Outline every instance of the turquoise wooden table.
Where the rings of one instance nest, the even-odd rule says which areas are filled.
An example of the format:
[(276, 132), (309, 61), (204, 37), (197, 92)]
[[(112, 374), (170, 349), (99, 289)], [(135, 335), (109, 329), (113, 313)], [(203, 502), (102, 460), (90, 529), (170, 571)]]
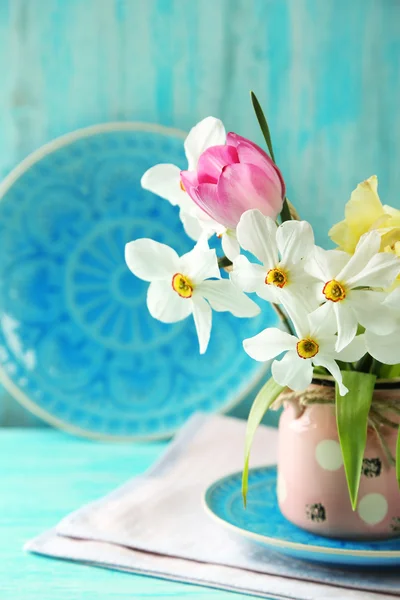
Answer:
[(165, 448), (167, 443), (135, 444), (116, 444), (96, 443), (72, 437), (50, 429), (35, 430), (3, 429), (0, 433), (0, 470), (1, 482), (0, 507), (0, 600), (105, 600), (125, 598), (149, 600), (159, 598), (192, 598), (196, 600), (226, 600), (240, 595), (200, 587), (90, 567), (26, 554), (21, 550), (24, 542), (56, 524), (64, 515), (80, 506), (105, 494), (132, 477), (141, 473), (151, 465)]

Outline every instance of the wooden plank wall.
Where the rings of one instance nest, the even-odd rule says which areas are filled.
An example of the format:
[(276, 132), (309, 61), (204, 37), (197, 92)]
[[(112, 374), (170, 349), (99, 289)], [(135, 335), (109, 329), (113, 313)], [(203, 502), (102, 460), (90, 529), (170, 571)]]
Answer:
[[(328, 224), (340, 218), (345, 200), (357, 182), (376, 172), (380, 177), (382, 195), (386, 202), (399, 206), (400, 112), (400, 2), (394, 0), (201, 0), (0, 0), (0, 175), (4, 175), (27, 154), (50, 139), (82, 126), (113, 120), (136, 120), (154, 122), (186, 129), (209, 113), (222, 118), (228, 128), (261, 142), (247, 95), (254, 88), (267, 112), (273, 134), (277, 157), (287, 180), (289, 197), (316, 226), (318, 242), (325, 243)], [(32, 422), (4, 397), (0, 404), (0, 419), (7, 423)]]

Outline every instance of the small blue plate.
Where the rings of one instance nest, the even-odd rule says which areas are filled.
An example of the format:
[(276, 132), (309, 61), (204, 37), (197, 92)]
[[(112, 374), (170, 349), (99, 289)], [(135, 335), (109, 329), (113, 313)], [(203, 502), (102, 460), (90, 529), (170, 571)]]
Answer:
[(208, 488), (205, 495), (205, 505), (209, 513), (223, 525), (235, 531), (239, 534), (271, 549), (295, 558), (327, 563), (353, 566), (374, 566), (385, 567), (400, 566), (400, 537), (387, 541), (365, 542), (356, 542), (326, 538), (309, 533), (293, 525), (283, 517), (278, 507), (276, 491), (277, 472), (275, 467), (250, 469), (247, 508), (244, 509), (241, 488), (242, 473), (236, 473), (220, 479)]
[(227, 410), (249, 392), (265, 371), (264, 366), (250, 359), (243, 350), (242, 341), (275, 320), (272, 311), (254, 319), (237, 319), (228, 313), (214, 313), (210, 347), (204, 356), (199, 356), (197, 339), (192, 318), (173, 325), (166, 325), (150, 317), (146, 304), (147, 284), (134, 277), (124, 264), (125, 243), (139, 237), (150, 237), (172, 246), (182, 255), (194, 245), (184, 232), (175, 207), (141, 188), (139, 179), (149, 167), (162, 161), (185, 167), (182, 132), (148, 124), (118, 123), (97, 126), (75, 132), (51, 142), (34, 153), (19, 165), (0, 185), (0, 380), (10, 393), (33, 412), (53, 424), (74, 433), (104, 439), (164, 438), (172, 435), (194, 411), (214, 412)]

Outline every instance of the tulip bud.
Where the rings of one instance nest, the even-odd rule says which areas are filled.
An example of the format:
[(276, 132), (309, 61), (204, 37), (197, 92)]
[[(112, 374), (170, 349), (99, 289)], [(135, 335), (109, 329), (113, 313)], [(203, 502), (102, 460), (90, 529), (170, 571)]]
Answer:
[(250, 209), (258, 209), (265, 215), (275, 220), (281, 211), (285, 194), (285, 185), (281, 173), (269, 156), (259, 147), (250, 141), (234, 133), (228, 133), (226, 145), (221, 145), (210, 147), (201, 154), (195, 171), (181, 171), (181, 179), (183, 187), (196, 204), (217, 222), (230, 229), (235, 229), (243, 213)]

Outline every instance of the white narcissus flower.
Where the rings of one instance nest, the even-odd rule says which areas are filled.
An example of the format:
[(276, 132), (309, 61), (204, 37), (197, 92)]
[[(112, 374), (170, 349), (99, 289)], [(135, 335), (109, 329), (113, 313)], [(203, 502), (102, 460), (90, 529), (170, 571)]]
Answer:
[[(211, 218), (200, 208), (196, 204), (186, 192), (181, 180), (181, 170), (178, 166), (171, 164), (159, 164), (152, 167), (143, 174), (141, 181), (142, 187), (162, 197), (180, 208), (180, 218), (188, 236), (196, 241), (203, 237), (207, 238), (215, 234), (221, 238), (222, 247), (226, 256), (232, 260), (239, 254), (240, 250), (234, 231), (228, 229)], [(220, 120), (213, 117), (207, 117), (191, 129), (184, 143), (185, 152), (188, 162), (188, 171), (196, 170), (200, 155), (209, 147), (226, 144), (226, 134), (224, 126)]]
[(282, 304), (286, 307), (294, 303), (315, 301), (311, 308), (316, 308), (318, 304), (315, 299), (314, 285), (318, 282), (304, 271), (303, 265), (304, 261), (312, 252), (314, 248), (314, 238), (312, 229), (310, 224), (304, 221), (287, 221), (278, 227), (272, 219), (263, 215), (259, 210), (254, 209), (245, 212), (240, 219), (237, 229), (237, 237), (242, 249), (251, 252), (262, 264), (251, 263), (244, 255), (238, 256), (233, 262), (232, 281), (241, 289), (246, 292), (255, 292), (260, 297), (271, 302)]
[(314, 365), (326, 368), (337, 381), (341, 396), (345, 395), (349, 390), (343, 385), (341, 371), (335, 360), (354, 362), (359, 359), (366, 353), (364, 335), (357, 336), (340, 354), (335, 351), (336, 338), (332, 323), (328, 321), (313, 325), (311, 318), (297, 305), (295, 314), (291, 313), (290, 315), (295, 325), (297, 335), (293, 335), (276, 328), (267, 328), (254, 337), (244, 340), (243, 344), (245, 350), (253, 359), (264, 362), (275, 358), (283, 352), (287, 352), (281, 360), (274, 360), (271, 368), (273, 377), (277, 383), (298, 392), (304, 391), (312, 381)]
[(237, 317), (252, 317), (260, 312), (259, 306), (234, 286), (230, 280), (221, 279), (215, 250), (210, 250), (206, 241), (199, 241), (192, 250), (181, 257), (169, 246), (145, 238), (129, 242), (125, 248), (125, 259), (130, 270), (139, 278), (150, 283), (147, 296), (147, 303), (150, 314), (161, 322), (170, 323), (180, 321), (193, 314), (200, 347), (200, 353), (205, 353), (210, 337), (212, 318), (212, 309), (219, 311), (228, 311)]
[[(392, 365), (400, 363), (400, 288), (398, 287), (388, 295), (381, 305), (381, 309), (377, 318), (377, 323), (383, 323), (382, 331), (377, 332), (370, 330), (366, 330), (365, 334), (366, 346), (369, 353), (374, 358), (384, 364)], [(390, 324), (390, 330), (384, 327), (386, 324)]]
[(332, 320), (336, 323), (338, 336), (336, 348), (339, 351), (348, 345), (356, 335), (358, 324), (373, 332), (391, 331), (390, 314), (384, 314), (380, 306), (386, 295), (382, 291), (393, 283), (400, 271), (400, 260), (396, 256), (380, 252), (380, 236), (378, 232), (372, 231), (362, 236), (352, 256), (344, 252), (336, 250), (327, 251), (315, 246), (313, 257), (307, 261), (305, 268), (309, 274), (321, 281), (321, 301), (325, 302), (313, 313), (312, 318), (317, 321)]

